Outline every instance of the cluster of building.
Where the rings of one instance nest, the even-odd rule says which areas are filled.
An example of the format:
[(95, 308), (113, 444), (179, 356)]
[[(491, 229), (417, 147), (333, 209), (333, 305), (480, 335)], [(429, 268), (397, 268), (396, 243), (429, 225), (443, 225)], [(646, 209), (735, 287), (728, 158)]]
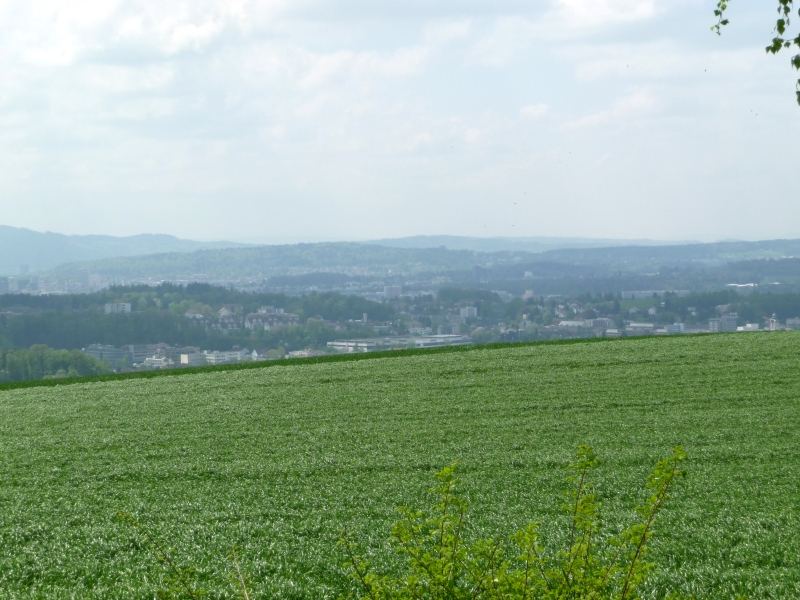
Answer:
[(194, 347), (176, 347), (165, 344), (149, 344), (117, 346), (93, 344), (82, 350), (86, 354), (118, 370), (156, 369), (210, 365), (232, 364), (251, 361), (265, 360), (256, 350), (236, 349), (228, 351), (204, 350)]
[(647, 322), (626, 321), (621, 328), (615, 327), (613, 319), (607, 318), (572, 320), (562, 320), (555, 326), (560, 330), (574, 333), (591, 331), (595, 334), (610, 337), (620, 337), (624, 335), (664, 335), (690, 333), (712, 333), (793, 330), (800, 330), (800, 317), (787, 319), (783, 324), (774, 316), (766, 320), (765, 324), (753, 323), (740, 324), (739, 314), (731, 312), (709, 320), (707, 326), (689, 326), (680, 322), (662, 326)]
[(466, 335), (425, 335), (423, 336), (389, 336), (385, 337), (343, 340), (336, 340), (327, 343), (327, 347), (333, 351), (345, 353), (366, 352), (385, 350), (417, 348), (431, 348), (449, 346), (471, 344), (471, 339)]
[(0, 293), (51, 294), (82, 293), (90, 293), (105, 289), (116, 283), (121, 283), (94, 275), (87, 275), (77, 280), (63, 280), (59, 277), (36, 274), (30, 274), (27, 269), (21, 269), (19, 276), (0, 276)]
[(206, 325), (211, 328), (223, 331), (247, 330), (252, 331), (268, 331), (277, 328), (300, 324), (300, 319), (299, 315), (287, 312), (283, 309), (270, 306), (260, 307), (256, 313), (244, 314), (239, 306), (222, 306), (213, 316), (194, 311), (187, 311), (184, 316), (189, 319)]
[(108, 315), (115, 314), (130, 314), (132, 311), (132, 304), (125, 302), (117, 302), (113, 303), (106, 303), (104, 306), (104, 314)]

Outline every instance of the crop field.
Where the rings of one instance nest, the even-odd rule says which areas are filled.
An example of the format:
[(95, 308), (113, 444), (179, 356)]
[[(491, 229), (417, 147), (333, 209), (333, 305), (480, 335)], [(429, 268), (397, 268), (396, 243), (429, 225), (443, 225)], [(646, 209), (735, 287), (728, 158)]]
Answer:
[(560, 516), (565, 469), (580, 442), (592, 445), (603, 461), (595, 478), (609, 529), (628, 521), (650, 467), (677, 443), (686, 447), (688, 473), (662, 515), (650, 558), (661, 566), (644, 595), (659, 599), (668, 590), (702, 598), (800, 598), (800, 334), (773, 333), (629, 340), (563, 345), (536, 345), (411, 356), (0, 391), (0, 598), (152, 598), (167, 576), (140, 529), (117, 520), (118, 511), (129, 511), (181, 564), (195, 567), (194, 578), (215, 598), (235, 596), (229, 553), (235, 546), (242, 571), (256, 597), (335, 598), (350, 585), (336, 541), (345, 529), (378, 566), (393, 568), (389, 531), (400, 505), (426, 506), (426, 491), (438, 469), (457, 460), (463, 489), (470, 502), (470, 536), (508, 535), (531, 520), (541, 521), (544, 538), (563, 537), (564, 523)]

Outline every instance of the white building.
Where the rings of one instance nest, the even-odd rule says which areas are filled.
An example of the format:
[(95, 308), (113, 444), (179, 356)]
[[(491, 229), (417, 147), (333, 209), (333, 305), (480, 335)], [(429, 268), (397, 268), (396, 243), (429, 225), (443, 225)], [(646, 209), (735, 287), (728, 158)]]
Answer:
[(162, 369), (168, 368), (173, 366), (173, 362), (168, 358), (164, 356), (155, 355), (150, 357), (145, 358), (143, 365), (145, 368)]
[(656, 328), (653, 323), (641, 322), (631, 322), (627, 324), (626, 330), (630, 333), (635, 335), (648, 334), (653, 333)]
[(356, 339), (352, 340), (337, 340), (328, 342), (327, 347), (335, 351), (348, 353), (376, 351), (382, 347), (378, 340), (364, 339)]
[(396, 299), (400, 297), (402, 293), (402, 286), (396, 285), (388, 285), (384, 286), (384, 290), (383, 295), (385, 299)]
[(460, 307), (459, 312), (460, 318), (464, 320), (478, 318), (478, 311), (477, 307), (473, 306), (467, 306), (465, 307)]
[(428, 348), (458, 345), (470, 344), (471, 340), (468, 336), (462, 335), (435, 335), (410, 338), (410, 346), (417, 348)]
[(614, 327), (614, 323), (613, 319), (606, 317), (598, 317), (600, 318), (591, 319), (586, 321), (586, 324), (594, 329), (610, 329)]
[(130, 314), (132, 311), (132, 307), (131, 303), (125, 303), (119, 302), (117, 303), (106, 303), (104, 306), (104, 312), (106, 315), (113, 314)]
[(229, 364), (243, 362), (250, 358), (250, 354), (248, 350), (235, 350), (231, 351), (207, 351), (203, 352), (206, 363), (210, 365)]
[(382, 350), (416, 348), (429, 348), (468, 344), (472, 342), (469, 336), (448, 334), (439, 335), (417, 336), (406, 336), (341, 340), (332, 341), (327, 343), (328, 348), (340, 352), (368, 352)]
[(563, 320), (558, 323), (558, 327), (563, 328), (573, 329), (584, 328), (589, 326), (585, 320)]
[(245, 328), (249, 330), (260, 330), (269, 331), (274, 328), (285, 327), (298, 324), (300, 320), (299, 316), (295, 314), (285, 312), (284, 309), (275, 309), (271, 307), (262, 307), (257, 313), (253, 313), (246, 316), (244, 323)]
[(310, 349), (305, 349), (303, 350), (297, 350), (288, 352), (287, 355), (288, 358), (307, 358), (320, 355), (320, 353)]
[(206, 364), (206, 360), (205, 355), (201, 352), (194, 352), (190, 353), (182, 353), (180, 356), (180, 362), (181, 366), (198, 366)]

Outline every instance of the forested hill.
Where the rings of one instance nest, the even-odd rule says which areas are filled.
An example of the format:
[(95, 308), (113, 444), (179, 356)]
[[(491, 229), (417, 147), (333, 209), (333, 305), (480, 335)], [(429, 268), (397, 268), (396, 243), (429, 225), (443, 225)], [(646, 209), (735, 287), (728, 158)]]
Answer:
[[(116, 287), (92, 294), (38, 295), (0, 295), (0, 348), (27, 348), (33, 345), (45, 345), (55, 348), (77, 349), (96, 343), (116, 345), (165, 343), (182, 346), (189, 345), (226, 350), (238, 345), (245, 347), (273, 348), (282, 345), (294, 349), (322, 345), (338, 336), (347, 336), (350, 332), (347, 322), (359, 319), (367, 312), (374, 321), (388, 321), (396, 315), (391, 307), (362, 298), (331, 293), (316, 293), (291, 297), (280, 294), (254, 294), (204, 285), (174, 286), (173, 285)], [(205, 326), (202, 319), (186, 318), (186, 312), (208, 317), (224, 306), (235, 309), (238, 314), (245, 315), (268, 305), (298, 316), (297, 325), (259, 332), (247, 330), (225, 331)], [(105, 314), (104, 305), (109, 302), (131, 303), (132, 314)]]
[(330, 243), (279, 245), (200, 251), (184, 254), (174, 253), (112, 259), (63, 265), (54, 271), (57, 276), (72, 277), (89, 272), (110, 278), (129, 279), (137, 278), (170, 279), (186, 279), (197, 278), (224, 279), (229, 277), (248, 278), (260, 278), (278, 275), (300, 274), (311, 271), (348, 273), (355, 275), (371, 275), (391, 273), (411, 274), (421, 272), (462, 269), (512, 259), (508, 254), (491, 255), (466, 251), (455, 251), (442, 248), (426, 249), (392, 248), (374, 245), (336, 242)]
[(135, 256), (153, 253), (174, 252), (190, 252), (206, 248), (220, 248), (240, 246), (231, 242), (201, 242), (181, 239), (167, 235), (146, 234), (127, 237), (119, 237), (96, 235), (66, 235), (49, 232), (39, 232), (31, 230), (0, 225), (0, 275), (17, 275), (23, 270), (38, 271), (49, 269), (67, 262), (92, 260), (122, 256)]
[(681, 242), (668, 242), (649, 240), (636, 240), (537, 236), (533, 237), (481, 237), (442, 235), (419, 235), (399, 238), (372, 240), (370, 244), (399, 248), (437, 248), (441, 247), (453, 250), (467, 250), (481, 252), (523, 252), (538, 253), (552, 250), (565, 249), (603, 248), (621, 246), (645, 246), (675, 244)]
[(598, 248), (578, 248), (553, 250), (542, 254), (542, 258), (547, 260), (572, 264), (595, 265), (617, 265), (620, 269), (653, 266), (676, 265), (686, 263), (698, 263), (716, 265), (733, 262), (763, 259), (788, 259), (800, 257), (800, 239), (780, 239), (759, 241), (734, 241), (710, 243), (661, 246), (634, 246)]
[[(460, 273), (459, 277), (473, 277), (477, 272), (486, 280), (521, 279), (525, 272), (536, 278), (541, 290), (544, 281), (556, 275), (560, 280), (573, 274), (579, 280), (624, 274), (644, 274), (663, 273), (676, 268), (681, 271), (677, 281), (654, 281), (626, 284), (618, 289), (630, 289), (630, 285), (689, 288), (693, 278), (723, 284), (740, 279), (738, 270), (759, 271), (754, 278), (760, 282), (762, 272), (769, 271), (781, 260), (780, 269), (794, 273), (794, 257), (800, 257), (800, 240), (772, 240), (752, 242), (729, 242), (659, 246), (632, 246), (551, 250), (538, 253), (518, 251), (486, 252), (450, 249), (442, 246), (425, 248), (384, 246), (373, 243), (318, 243), (201, 250), (189, 253), (171, 253), (106, 259), (62, 265), (49, 274), (57, 280), (81, 279), (92, 273), (111, 281), (208, 281), (263, 282), (267, 278), (294, 277), (315, 273), (315, 277), (345, 275), (350, 278), (367, 277), (409, 277), (417, 274)], [(567, 293), (562, 284), (549, 293)]]

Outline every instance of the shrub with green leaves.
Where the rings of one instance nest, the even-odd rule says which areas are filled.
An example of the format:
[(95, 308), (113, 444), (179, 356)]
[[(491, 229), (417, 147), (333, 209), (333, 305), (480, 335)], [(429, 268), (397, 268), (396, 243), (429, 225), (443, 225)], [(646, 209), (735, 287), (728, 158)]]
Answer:
[(619, 532), (610, 535), (602, 530), (599, 502), (589, 477), (599, 462), (591, 447), (581, 445), (569, 470), (569, 486), (563, 508), (568, 525), (567, 539), (562, 548), (550, 549), (540, 538), (538, 524), (532, 523), (512, 536), (508, 542), (498, 539), (482, 539), (469, 543), (465, 539), (467, 520), (467, 503), (459, 492), (455, 466), (446, 467), (437, 474), (437, 483), (430, 490), (435, 502), (431, 513), (408, 508), (401, 508), (401, 518), (392, 529), (392, 537), (398, 551), (405, 560), (405, 571), (399, 576), (376, 573), (369, 563), (359, 555), (354, 543), (344, 537), (340, 542), (347, 557), (346, 567), (357, 582), (358, 590), (351, 597), (375, 600), (402, 599), (496, 599), (504, 598), (537, 599), (634, 599), (654, 567), (646, 558), (656, 518), (673, 490), (676, 481), (683, 473), (680, 466), (686, 455), (680, 446), (656, 464), (646, 482), (647, 496), (637, 508), (635, 521)]
[[(775, 55), (785, 49), (791, 51), (794, 46), (795, 50), (800, 50), (800, 33), (790, 34), (790, 28), (794, 17), (793, 13), (796, 12), (800, 19), (800, 9), (794, 10), (796, 5), (794, 0), (777, 0), (777, 15), (774, 28), (775, 35), (765, 49), (767, 53)], [(730, 23), (727, 17), (728, 8), (731, 0), (718, 0), (714, 12), (717, 22), (710, 28), (719, 35), (724, 27)], [(800, 71), (800, 52), (790, 57), (791, 66), (796, 70)], [(796, 96), (798, 104), (800, 104), (800, 78), (796, 84)]]

